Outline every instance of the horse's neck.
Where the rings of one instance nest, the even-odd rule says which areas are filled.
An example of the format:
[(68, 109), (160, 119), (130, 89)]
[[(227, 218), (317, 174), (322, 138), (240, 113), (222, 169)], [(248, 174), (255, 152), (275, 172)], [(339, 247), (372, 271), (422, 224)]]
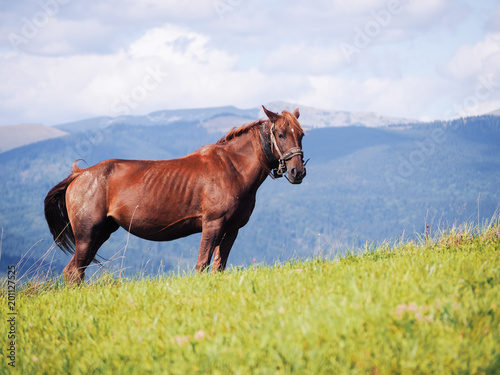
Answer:
[(258, 188), (264, 181), (268, 175), (261, 162), (261, 154), (260, 142), (255, 144), (252, 139), (253, 136), (250, 132), (235, 139), (228, 145), (229, 149), (233, 156), (232, 162), (237, 170), (240, 171), (242, 177), (245, 181), (246, 186), (248, 186), (250, 190), (257, 190)]

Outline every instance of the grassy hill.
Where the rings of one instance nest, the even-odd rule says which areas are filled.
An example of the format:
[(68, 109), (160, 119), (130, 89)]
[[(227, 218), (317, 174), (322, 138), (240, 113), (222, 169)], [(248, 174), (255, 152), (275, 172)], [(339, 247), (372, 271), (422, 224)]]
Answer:
[[(15, 364), (17, 373), (30, 374), (53, 373), (138, 374), (274, 373), (327, 374), (358, 373), (376, 374), (401, 373), (437, 374), (442, 373), (471, 373), (496, 374), (500, 366), (500, 225), (494, 224), (479, 232), (473, 228), (457, 228), (441, 235), (373, 249), (368, 247), (362, 255), (349, 255), (331, 260), (292, 261), (274, 266), (257, 265), (220, 274), (158, 276), (153, 278), (125, 279), (105, 276), (74, 288), (65, 287), (60, 281), (35, 280), (18, 288), (15, 303)], [(9, 316), (8, 293), (4, 279), (0, 308), (3, 317)], [(4, 353), (10, 344), (7, 335), (6, 318), (0, 344)], [(9, 359), (3, 357), (0, 372), (7, 372)]]

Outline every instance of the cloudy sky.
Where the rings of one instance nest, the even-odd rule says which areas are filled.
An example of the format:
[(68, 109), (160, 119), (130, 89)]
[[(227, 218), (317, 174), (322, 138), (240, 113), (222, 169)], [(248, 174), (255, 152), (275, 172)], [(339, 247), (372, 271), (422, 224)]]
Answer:
[(281, 100), (331, 110), (372, 111), (386, 115), (419, 119), (449, 118), (486, 113), (500, 108), (500, 0), (312, 0), (306, 1), (288, 0), (107, 0), (19, 0), (0, 3), (0, 124), (39, 123), (50, 125), (103, 115), (145, 114), (156, 110), (234, 105), (241, 108), (256, 107), (264, 103)]

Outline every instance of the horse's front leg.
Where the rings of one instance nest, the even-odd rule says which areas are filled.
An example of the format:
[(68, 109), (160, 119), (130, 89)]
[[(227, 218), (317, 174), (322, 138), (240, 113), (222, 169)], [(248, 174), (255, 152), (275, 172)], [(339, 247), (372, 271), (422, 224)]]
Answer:
[(238, 230), (231, 232), (224, 235), (220, 244), (215, 251), (214, 261), (212, 267), (212, 271), (215, 273), (221, 271), (225, 271), (226, 265), (230, 251), (238, 234)]
[(222, 229), (223, 225), (222, 219), (217, 221), (213, 221), (207, 222), (203, 224), (202, 233), (198, 258), (196, 266), (196, 271), (199, 273), (205, 270), (209, 267), (212, 256), (213, 256), (214, 250), (220, 243), (222, 239), (223, 235)]

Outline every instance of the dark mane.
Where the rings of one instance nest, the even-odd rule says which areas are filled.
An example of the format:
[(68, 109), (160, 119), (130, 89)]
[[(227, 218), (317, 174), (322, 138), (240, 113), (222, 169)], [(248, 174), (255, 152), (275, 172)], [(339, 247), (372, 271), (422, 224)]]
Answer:
[(247, 133), (252, 129), (265, 123), (267, 121), (262, 119), (253, 122), (249, 124), (246, 124), (240, 127), (231, 129), (228, 133), (219, 140), (216, 144), (224, 144), (241, 135)]

